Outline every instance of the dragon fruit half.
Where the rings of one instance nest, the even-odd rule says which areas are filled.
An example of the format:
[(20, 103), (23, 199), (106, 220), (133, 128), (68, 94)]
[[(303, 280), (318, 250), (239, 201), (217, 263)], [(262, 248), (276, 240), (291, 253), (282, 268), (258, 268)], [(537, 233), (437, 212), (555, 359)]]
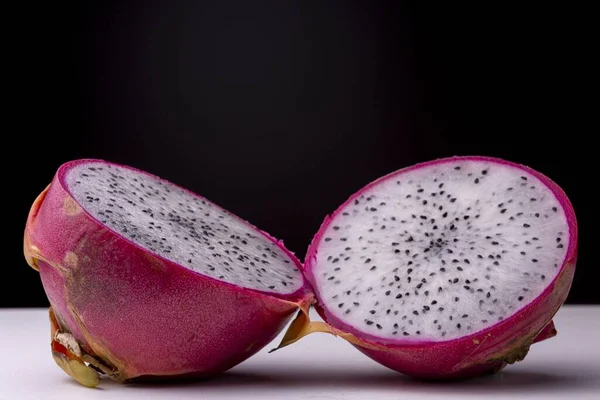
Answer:
[(274, 339), (292, 318), (298, 308), (306, 309), (313, 297), (298, 260), (279, 242), (253, 226), (207, 200), (174, 184), (145, 172), (100, 160), (85, 159), (65, 163), (58, 170), (51, 183), (38, 197), (31, 208), (25, 229), (24, 252), (28, 263), (38, 271), (51, 306), (50, 312), (52, 353), (57, 364), (83, 385), (96, 387), (102, 375), (121, 381), (209, 376), (225, 371), (250, 357)]
[(557, 333), (551, 320), (568, 296), (575, 268), (577, 249), (577, 224), (574, 211), (567, 197), (558, 185), (542, 174), (522, 165), (491, 157), (452, 157), (419, 164), (394, 172), (371, 183), (353, 195), (325, 220), (309, 247), (303, 271), (313, 287), (317, 301), (315, 308), (325, 322), (310, 321), (306, 312), (299, 312), (278, 348), (286, 346), (313, 332), (326, 332), (341, 336), (369, 357), (390, 368), (411, 376), (428, 379), (464, 378), (499, 370), (507, 365), (524, 359), (533, 343), (552, 337)]

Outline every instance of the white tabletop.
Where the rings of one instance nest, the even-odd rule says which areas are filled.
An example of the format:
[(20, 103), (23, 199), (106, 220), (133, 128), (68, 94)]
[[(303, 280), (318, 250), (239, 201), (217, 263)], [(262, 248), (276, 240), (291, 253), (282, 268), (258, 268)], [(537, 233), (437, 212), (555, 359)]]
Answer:
[(143, 385), (123, 385), (104, 379), (97, 388), (91, 389), (80, 386), (55, 365), (49, 350), (49, 329), (46, 309), (24, 309), (0, 310), (0, 400), (56, 400), (84, 399), (89, 400), (148, 399), (286, 399), (364, 399), (371, 400), (400, 399), (404, 400), (451, 399), (584, 399), (600, 400), (600, 306), (564, 306), (555, 318), (559, 336), (533, 346), (527, 358), (522, 362), (508, 367), (497, 375), (463, 382), (440, 384), (415, 381), (388, 369), (367, 358), (341, 339), (325, 334), (314, 334), (284, 349), (268, 354), (270, 346), (218, 378), (208, 381), (181, 384)]

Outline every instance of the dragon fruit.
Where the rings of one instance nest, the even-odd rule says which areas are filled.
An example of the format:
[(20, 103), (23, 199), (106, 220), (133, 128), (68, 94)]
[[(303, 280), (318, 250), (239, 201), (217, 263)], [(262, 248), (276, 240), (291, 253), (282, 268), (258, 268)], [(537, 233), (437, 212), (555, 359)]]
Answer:
[(460, 156), (441, 159), (416, 165), (391, 173), (371, 183), (353, 195), (324, 221), (309, 247), (304, 264), (304, 272), (313, 287), (317, 301), (314, 307), (325, 322), (310, 321), (307, 312), (299, 312), (277, 349), (286, 346), (313, 332), (327, 332), (344, 338), (363, 353), (385, 366), (404, 374), (423, 379), (457, 379), (492, 373), (525, 358), (532, 344), (553, 337), (557, 332), (551, 319), (566, 300), (574, 274), (577, 250), (577, 224), (573, 207), (560, 187), (547, 177), (528, 167), (496, 158)]
[(51, 350), (56, 363), (68, 374), (82, 384), (91, 387), (98, 385), (103, 375), (120, 382), (214, 376), (240, 363), (273, 340), (292, 318), (298, 308), (305, 308), (312, 300), (312, 292), (301, 271), (301, 263), (279, 241), (206, 199), (158, 177), (136, 169), (99, 160), (85, 159), (65, 163), (59, 168), (50, 184), (33, 203), (26, 224), (24, 239), (24, 253), (29, 264), (39, 271), (45, 292), (50, 302)]

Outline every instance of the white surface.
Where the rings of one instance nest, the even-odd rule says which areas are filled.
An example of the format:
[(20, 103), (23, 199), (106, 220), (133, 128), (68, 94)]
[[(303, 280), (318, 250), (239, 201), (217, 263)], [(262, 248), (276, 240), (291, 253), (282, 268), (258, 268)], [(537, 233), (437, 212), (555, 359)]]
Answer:
[(498, 375), (461, 382), (440, 384), (415, 381), (379, 365), (367, 358), (341, 339), (326, 334), (314, 334), (284, 349), (268, 354), (269, 346), (253, 357), (216, 379), (209, 381), (180, 384), (144, 385), (122, 385), (104, 378), (98, 388), (90, 389), (81, 386), (63, 373), (52, 361), (49, 346), (49, 325), (46, 309), (0, 310), (0, 400), (59, 400), (81, 399), (92, 400), (145, 399), (286, 399), (362, 399), (373, 400), (400, 399), (404, 400), (451, 399), (600, 399), (600, 306), (564, 306), (555, 318), (559, 336), (533, 346), (527, 358), (522, 362), (508, 367)]

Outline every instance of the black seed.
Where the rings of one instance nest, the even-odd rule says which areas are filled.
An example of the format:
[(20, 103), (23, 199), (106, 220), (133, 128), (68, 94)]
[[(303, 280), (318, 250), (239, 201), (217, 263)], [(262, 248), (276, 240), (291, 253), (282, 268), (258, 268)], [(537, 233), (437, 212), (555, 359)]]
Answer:
[(523, 227), (528, 228), (530, 227), (530, 224), (525, 223), (524, 222)]
[(376, 326), (378, 329), (382, 329), (382, 326), (380, 324), (376, 324)]
[(375, 322), (369, 320), (365, 320), (365, 321), (367, 325), (371, 325)]
[(523, 296), (519, 296), (518, 299), (518, 301), (521, 301), (525, 298)]
[(372, 266), (370, 269), (370, 271), (372, 271), (376, 269), (376, 266)]

